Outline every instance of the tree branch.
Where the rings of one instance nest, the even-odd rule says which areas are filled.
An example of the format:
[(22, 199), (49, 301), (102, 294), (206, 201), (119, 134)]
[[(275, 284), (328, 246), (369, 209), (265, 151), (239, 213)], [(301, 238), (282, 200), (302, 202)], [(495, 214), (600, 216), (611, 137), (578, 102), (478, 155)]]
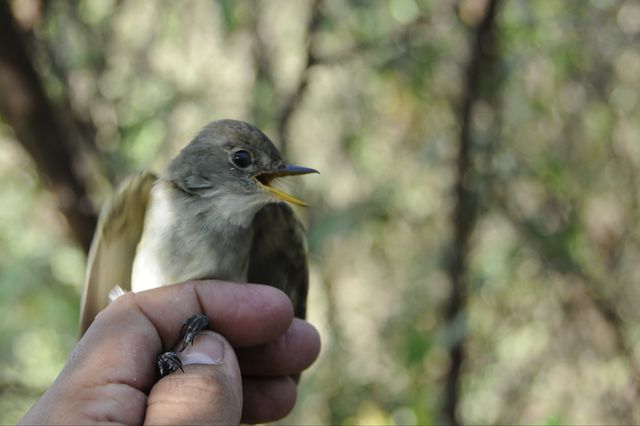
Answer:
[(301, 72), (298, 84), (284, 102), (279, 114), (277, 128), (277, 132), (281, 146), (281, 150), (285, 156), (288, 143), (288, 132), (291, 118), (293, 113), (300, 103), (308, 85), (309, 80), (310, 70), (317, 61), (315, 54), (315, 46), (317, 33), (322, 19), (321, 8), (324, 0), (314, 0), (311, 9), (311, 16), (307, 27), (306, 42), (306, 57), (305, 64)]
[(63, 214), (73, 235), (85, 251), (88, 251), (97, 219), (88, 196), (84, 177), (77, 166), (80, 161), (72, 143), (73, 138), (57, 118), (53, 107), (46, 94), (40, 78), (35, 70), (24, 43), (19, 33), (8, 2), (0, 2), (0, 112), (5, 120), (13, 129), (17, 139), (33, 159), (40, 175), (55, 195), (60, 210)]
[(472, 134), (472, 119), (475, 105), (483, 96), (483, 89), (487, 82), (487, 75), (495, 58), (493, 53), (496, 49), (495, 22), (498, 0), (490, 0), (488, 4), (483, 18), (475, 30), (470, 61), (467, 67), (464, 96), (460, 111), (461, 130), (459, 137), (457, 160), (457, 175), (454, 191), (456, 200), (453, 215), (453, 247), (448, 270), (448, 274), (451, 285), (451, 293), (444, 315), (447, 329), (454, 330), (454, 339), (448, 349), (450, 361), (447, 373), (442, 405), (443, 422), (455, 425), (460, 424), (458, 409), (460, 398), (460, 389), (461, 371), (465, 355), (464, 347), (466, 328), (464, 317), (467, 303), (468, 271), (468, 254), (470, 246), (470, 240), (478, 215), (478, 188), (472, 158), (475, 143)]

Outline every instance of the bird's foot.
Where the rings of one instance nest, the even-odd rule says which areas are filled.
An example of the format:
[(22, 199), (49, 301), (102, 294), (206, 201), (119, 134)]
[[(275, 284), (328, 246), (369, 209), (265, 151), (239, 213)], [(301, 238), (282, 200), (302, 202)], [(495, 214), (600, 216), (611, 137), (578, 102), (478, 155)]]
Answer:
[(184, 372), (181, 361), (175, 352), (169, 351), (157, 355), (156, 364), (161, 377), (165, 377), (164, 376), (174, 372), (179, 369)]
[(208, 319), (205, 315), (201, 315), (197, 314), (199, 315), (194, 315), (186, 320), (183, 325), (181, 329), (180, 334), (182, 341), (181, 347), (177, 352), (181, 352), (185, 350), (189, 343), (193, 343), (193, 341), (198, 333), (205, 328), (208, 324)]
[(157, 355), (156, 364), (161, 377), (174, 372), (179, 369), (184, 372), (182, 365), (182, 363), (177, 354), (179, 352), (183, 352), (190, 343), (192, 343), (198, 333), (208, 325), (208, 318), (203, 315), (193, 315), (184, 322), (180, 331), (181, 345), (177, 352), (170, 351), (161, 353)]

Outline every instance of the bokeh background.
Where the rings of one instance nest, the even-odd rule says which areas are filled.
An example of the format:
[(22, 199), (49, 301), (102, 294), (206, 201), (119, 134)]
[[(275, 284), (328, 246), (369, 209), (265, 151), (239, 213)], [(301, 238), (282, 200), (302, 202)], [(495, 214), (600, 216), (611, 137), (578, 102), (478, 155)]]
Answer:
[(11, 0), (0, 6), (0, 424), (15, 422), (56, 377), (75, 341), (85, 257), (99, 207), (125, 175), (144, 169), (158, 171), (208, 121), (221, 118), (242, 119), (256, 124), (272, 137), (291, 161), (320, 169), (322, 174), (298, 179), (292, 191), (313, 205), (299, 212), (308, 229), (311, 267), (310, 320), (322, 333), (323, 348), (319, 361), (303, 376), (297, 407), (282, 424), (397, 424), (452, 423), (601, 424), (640, 423), (640, 327), (640, 236), (638, 227), (640, 163), (640, 2), (631, 0), (295, 0), (69, 1)]

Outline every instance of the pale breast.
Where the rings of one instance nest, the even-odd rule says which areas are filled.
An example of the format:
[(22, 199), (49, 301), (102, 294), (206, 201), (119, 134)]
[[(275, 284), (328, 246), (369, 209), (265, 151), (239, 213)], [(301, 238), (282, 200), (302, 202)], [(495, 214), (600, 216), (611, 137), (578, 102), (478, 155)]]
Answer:
[[(252, 216), (247, 218), (246, 223), (237, 224), (237, 215), (233, 221), (226, 220), (210, 199), (209, 205), (184, 205), (185, 199), (183, 194), (176, 194), (165, 186), (159, 185), (153, 187), (150, 205), (147, 213), (142, 237), (137, 249), (132, 272), (132, 291), (139, 291), (194, 279), (218, 279), (239, 282), (246, 282), (249, 255), (252, 238), (251, 224)], [(203, 202), (207, 200), (194, 200), (194, 203)]]

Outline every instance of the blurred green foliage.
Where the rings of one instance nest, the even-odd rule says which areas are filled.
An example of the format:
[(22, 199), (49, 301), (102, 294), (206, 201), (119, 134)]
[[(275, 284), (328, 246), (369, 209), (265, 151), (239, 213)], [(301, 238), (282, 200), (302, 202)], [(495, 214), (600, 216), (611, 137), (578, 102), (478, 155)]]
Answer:
[[(311, 44), (307, 30), (312, 1), (166, 1), (96, 0), (48, 2), (14, 0), (12, 6), (23, 27), (34, 31), (33, 54), (50, 96), (59, 102), (68, 96), (72, 115), (96, 130), (88, 144), (91, 196), (98, 207), (121, 178), (139, 169), (159, 170), (208, 120), (233, 117), (255, 123), (276, 140), (281, 111), (307, 71), (308, 83), (286, 129), (288, 158), (321, 170), (320, 179), (306, 179), (294, 190), (313, 205), (301, 213), (309, 227), (311, 268), (310, 320), (322, 333), (323, 351), (317, 364), (303, 376), (297, 407), (284, 424), (420, 424), (436, 422), (451, 342), (464, 338), (466, 350), (459, 411), (464, 423), (548, 423), (640, 423), (638, 346), (640, 255), (638, 180), (640, 171), (640, 3), (630, 0), (504, 0), (497, 22), (498, 49), (491, 90), (495, 103), (479, 101), (472, 116), (474, 185), (480, 209), (471, 249), (469, 302), (460, 320), (444, 323), (441, 310), (450, 292), (445, 263), (453, 247), (451, 223), (456, 155), (460, 130), (459, 106), (464, 93), (472, 30), (481, 17), (484, 0), (446, 2), (434, 0), (326, 1), (320, 9), (320, 22)], [(0, 423), (14, 423), (53, 380), (74, 343), (85, 256), (68, 235), (63, 219), (25, 152), (15, 142), (10, 128), (0, 122), (0, 306)], [(316, 61), (304, 71), (309, 45)]]

